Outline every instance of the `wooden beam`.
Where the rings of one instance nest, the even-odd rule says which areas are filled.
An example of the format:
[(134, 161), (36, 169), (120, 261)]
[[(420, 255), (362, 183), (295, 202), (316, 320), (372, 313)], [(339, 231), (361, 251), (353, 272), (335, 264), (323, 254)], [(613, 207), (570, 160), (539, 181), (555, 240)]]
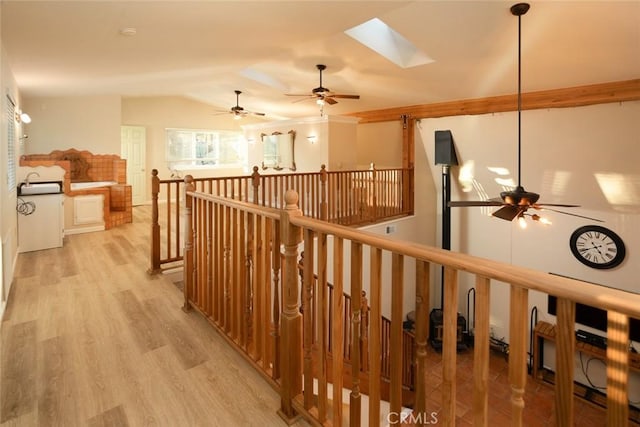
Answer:
[[(608, 103), (640, 100), (640, 79), (597, 84), (532, 92), (522, 94), (522, 110), (554, 108), (565, 108)], [(359, 117), (359, 124), (400, 120), (404, 114), (416, 119), (454, 116), (461, 115), (473, 115), (517, 110), (517, 94), (483, 98), (417, 105), (359, 112), (348, 114), (350, 116)]]

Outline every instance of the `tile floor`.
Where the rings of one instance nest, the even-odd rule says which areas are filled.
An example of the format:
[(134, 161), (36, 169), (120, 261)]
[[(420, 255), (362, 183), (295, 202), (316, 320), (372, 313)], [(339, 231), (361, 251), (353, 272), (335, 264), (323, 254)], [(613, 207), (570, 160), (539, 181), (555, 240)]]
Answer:
[[(511, 426), (511, 416), (510, 389), (508, 379), (508, 365), (506, 356), (492, 350), (491, 355), (489, 381), (489, 426)], [(554, 390), (551, 384), (535, 381), (528, 375), (524, 399), (525, 400), (524, 423), (526, 427), (539, 427), (555, 426), (554, 417)], [(473, 426), (472, 410), (473, 388), (473, 349), (458, 352), (457, 359), (457, 393), (456, 426)], [(606, 425), (606, 413), (604, 409), (581, 398), (575, 397), (574, 402), (574, 421), (576, 426), (587, 427), (601, 427)], [(428, 392), (428, 410), (438, 410), (441, 406), (441, 396), (442, 376), (441, 353), (431, 350), (428, 355), (430, 370), (429, 374), (433, 379), (431, 388)], [(630, 425), (640, 425), (630, 421)]]

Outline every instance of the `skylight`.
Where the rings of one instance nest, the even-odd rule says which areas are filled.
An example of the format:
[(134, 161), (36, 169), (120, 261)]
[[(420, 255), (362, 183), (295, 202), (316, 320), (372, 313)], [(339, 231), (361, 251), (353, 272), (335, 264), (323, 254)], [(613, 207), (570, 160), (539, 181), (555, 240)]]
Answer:
[(435, 61), (421, 51), (408, 40), (390, 27), (381, 20), (377, 18), (373, 19), (345, 31), (346, 34), (402, 68), (408, 68), (430, 63)]

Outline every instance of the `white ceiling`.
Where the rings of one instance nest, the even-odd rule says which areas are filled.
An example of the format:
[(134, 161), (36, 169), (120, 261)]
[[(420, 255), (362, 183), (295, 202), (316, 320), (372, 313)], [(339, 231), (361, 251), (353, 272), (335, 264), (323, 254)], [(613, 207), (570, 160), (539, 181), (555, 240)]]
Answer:
[[(508, 11), (513, 1), (177, 1), (1, 1), (2, 42), (23, 97), (117, 94), (124, 96), (183, 95), (211, 104), (213, 109), (227, 109), (236, 104), (234, 89), (243, 91), (239, 102), (245, 109), (267, 113), (269, 118), (317, 115), (318, 107), (311, 101), (295, 102), (284, 93), (308, 93), (318, 85), (317, 63), (327, 64), (322, 84), (335, 92), (361, 95), (361, 100), (339, 100), (338, 104), (325, 107), (328, 114), (335, 114), (516, 93), (517, 89), (517, 19)], [(640, 1), (534, 1), (522, 21), (523, 77), (522, 90), (526, 92), (640, 78)], [(345, 35), (343, 31), (377, 16), (436, 61), (404, 70)], [(246, 77), (247, 68), (272, 80), (267, 85)], [(132, 37), (119, 36), (120, 28), (135, 27), (138, 33)]]

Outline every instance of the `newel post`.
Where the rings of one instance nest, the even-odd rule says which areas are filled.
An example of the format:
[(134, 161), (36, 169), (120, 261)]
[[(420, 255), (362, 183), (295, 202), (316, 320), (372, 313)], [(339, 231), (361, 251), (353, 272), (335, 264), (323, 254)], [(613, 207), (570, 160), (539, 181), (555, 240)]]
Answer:
[(151, 180), (152, 191), (152, 203), (151, 234), (150, 257), (150, 267), (148, 270), (148, 274), (156, 274), (160, 272), (160, 227), (158, 217), (159, 213), (158, 206), (158, 197), (160, 190), (160, 180), (158, 177), (158, 170), (153, 168)]
[(258, 171), (259, 170), (258, 166), (254, 166), (253, 168), (253, 172), (251, 176), (251, 180), (253, 189), (253, 203), (258, 205), (260, 204), (259, 197), (260, 175)]
[(298, 201), (298, 194), (292, 190), (288, 190), (285, 194), (285, 208), (281, 213), (281, 240), (284, 245), (283, 309), (281, 324), (280, 360), (281, 372), (281, 407), (278, 413), (287, 423), (291, 424), (297, 416), (292, 405), (294, 398), (302, 392), (302, 318), (300, 310), (297, 263), (298, 265), (298, 246), (302, 239), (302, 228), (291, 224), (291, 219), (303, 215), (297, 205)]
[(195, 270), (193, 252), (194, 235), (193, 226), (193, 197), (188, 193), (195, 191), (195, 186), (193, 178), (190, 174), (184, 178), (185, 186), (185, 219), (184, 240), (185, 244), (184, 251), (184, 284), (183, 288), (184, 296), (184, 301), (183, 310), (188, 312), (191, 308), (189, 298), (194, 285), (195, 275)]

